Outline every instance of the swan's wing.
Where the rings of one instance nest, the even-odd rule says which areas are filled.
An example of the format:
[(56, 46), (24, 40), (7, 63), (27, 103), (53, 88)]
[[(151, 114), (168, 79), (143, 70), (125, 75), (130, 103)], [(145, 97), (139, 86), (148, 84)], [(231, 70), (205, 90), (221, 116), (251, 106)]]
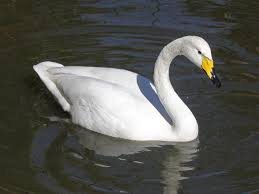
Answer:
[(99, 80), (120, 86), (136, 95), (141, 98), (149, 100), (152, 105), (156, 107), (156, 108), (165, 118), (168, 122), (172, 122), (165, 110), (163, 106), (158, 98), (155, 87), (150, 80), (145, 77), (130, 71), (122, 69), (109, 68), (101, 67), (88, 67), (70, 66), (66, 66), (61, 68), (52, 68), (47, 70), (51, 75), (55, 76), (63, 74), (68, 74), (72, 75), (98, 79)]
[[(83, 79), (82, 77), (86, 77), (86, 81), (85, 79), (84, 82), (88, 82), (90, 80), (100, 83), (100, 80), (102, 84), (96, 84), (95, 92), (101, 91), (100, 92), (102, 96), (106, 88), (103, 88), (104, 85), (115, 86), (120, 92), (125, 91), (125, 94), (130, 95), (136, 96), (146, 103), (149, 103), (149, 106), (154, 106), (167, 121), (170, 122), (170, 118), (169, 118), (160, 101), (156, 93), (154, 86), (150, 80), (138, 74), (126, 70), (110, 68), (92, 67), (85, 67), (69, 66), (65, 67), (61, 64), (50, 62), (44, 62), (34, 66), (35, 71), (36, 71), (41, 79), (50, 91), (55, 97), (64, 110), (70, 112), (70, 103), (68, 96), (65, 96), (62, 92), (61, 88), (57, 88), (58, 78), (64, 77), (67, 86), (69, 85), (72, 89), (77, 87), (72, 83), (68, 83), (70, 79), (77, 77), (81, 77), (79, 79)], [(114, 99), (118, 98), (123, 99), (120, 97), (115, 95), (115, 92), (113, 92), (114, 96), (113, 97)], [(88, 85), (87, 83), (84, 85)], [(64, 86), (66, 85), (62, 84)]]
[(55, 75), (54, 81), (57, 87), (71, 106), (70, 113), (71, 113), (73, 122), (87, 128), (97, 132), (115, 137), (118, 137), (128, 139), (137, 139), (142, 133), (146, 133), (146, 136), (148, 136), (150, 128), (154, 127), (154, 123), (159, 124), (163, 118), (157, 111), (146, 99), (144, 100), (126, 88), (122, 87), (118, 85), (101, 80), (96, 79), (83, 76), (75, 76), (66, 74)]
[[(33, 67), (47, 87), (56, 98), (63, 108), (71, 114), (73, 122), (91, 130), (104, 134), (116, 137), (135, 140), (141, 140), (152, 139), (161, 135), (158, 129), (161, 128), (168, 128), (168, 134), (170, 131), (170, 125), (165, 120), (159, 110), (162, 105), (157, 106), (158, 102), (160, 102), (149, 80), (137, 74), (126, 71), (126, 74), (119, 70), (122, 74), (112, 70), (106, 75), (106, 79), (114, 77), (111, 82), (104, 80), (91, 77), (76, 75), (70, 71), (63, 71), (65, 68), (60, 64), (49, 62), (43, 62)], [(132, 88), (128, 87), (130, 85), (135, 85)], [(100, 75), (105, 73), (101, 71)], [(117, 75), (118, 79), (114, 81)], [(124, 78), (123, 76), (127, 74)]]
[(78, 76), (97, 79), (116, 84), (126, 87), (134, 92), (139, 92), (138, 86), (136, 84), (136, 80), (137, 74), (126, 70), (110, 68), (98, 67), (91, 67), (69, 66), (64, 66), (58, 63), (47, 61), (33, 66), (34, 69), (49, 90), (57, 100), (62, 107), (64, 111), (70, 111), (70, 103), (64, 97), (60, 92), (55, 83), (53, 82), (55, 78), (63, 75), (74, 76)]

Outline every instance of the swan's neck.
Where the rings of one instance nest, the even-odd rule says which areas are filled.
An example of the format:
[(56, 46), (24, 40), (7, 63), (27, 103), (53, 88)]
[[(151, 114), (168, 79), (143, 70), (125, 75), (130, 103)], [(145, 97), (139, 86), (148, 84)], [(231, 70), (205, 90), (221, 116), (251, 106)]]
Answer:
[(165, 46), (159, 55), (156, 62), (154, 72), (154, 83), (160, 100), (168, 114), (172, 120), (173, 124), (172, 125), (172, 141), (175, 137), (180, 141), (185, 141), (192, 140), (196, 138), (198, 134), (198, 127), (197, 122), (195, 118), (190, 110), (184, 103), (177, 94), (173, 88), (170, 81), (169, 74), (169, 68), (172, 61), (177, 55), (181, 55), (181, 48), (182, 44), (180, 39), (179, 39), (172, 42)]

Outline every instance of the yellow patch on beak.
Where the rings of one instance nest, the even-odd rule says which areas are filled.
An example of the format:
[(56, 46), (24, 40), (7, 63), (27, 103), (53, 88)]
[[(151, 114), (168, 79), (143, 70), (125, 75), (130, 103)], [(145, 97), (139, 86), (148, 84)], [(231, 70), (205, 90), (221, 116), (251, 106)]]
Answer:
[(202, 68), (207, 74), (210, 79), (212, 78), (212, 72), (214, 65), (213, 60), (208, 59), (207, 57), (203, 56), (202, 63), (201, 68), (202, 66)]

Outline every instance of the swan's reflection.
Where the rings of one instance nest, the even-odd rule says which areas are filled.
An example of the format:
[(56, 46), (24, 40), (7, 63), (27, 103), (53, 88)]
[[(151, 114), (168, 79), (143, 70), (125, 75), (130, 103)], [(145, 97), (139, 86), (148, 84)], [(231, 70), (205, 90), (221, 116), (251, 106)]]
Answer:
[[(33, 166), (39, 169), (36, 177), (40, 183), (53, 192), (60, 192), (64, 193), (68, 192), (66, 185), (70, 183), (84, 185), (85, 188), (78, 190), (79, 193), (86, 192), (85, 187), (96, 191), (101, 190), (106, 192), (119, 193), (137, 193), (151, 189), (149, 193), (161, 193), (161, 188), (165, 194), (177, 193), (180, 183), (178, 182), (184, 178), (181, 172), (192, 169), (189, 162), (196, 156), (198, 144), (198, 140), (188, 143), (152, 142), (138, 142), (130, 141), (109, 137), (74, 126), (65, 126), (58, 123), (52, 123), (47, 126), (40, 127), (35, 134), (32, 144), (31, 155)], [(46, 165), (47, 161), (55, 162), (59, 161), (57, 166), (50, 167), (58, 172), (54, 177)], [(102, 182), (103, 177), (111, 178), (112, 182)], [(158, 191), (153, 191), (153, 184), (159, 185)], [(55, 151), (55, 147), (61, 147), (61, 150)], [(51, 152), (55, 152), (49, 157), (47, 155)], [(127, 185), (126, 188), (121, 188), (121, 185)], [(59, 183), (66, 179), (66, 183)]]
[(123, 155), (129, 155), (134, 154), (145, 151), (150, 151), (149, 147), (155, 147), (163, 145), (171, 145), (174, 143), (164, 142), (148, 142), (132, 141), (121, 139), (110, 137), (100, 134), (87, 130), (83, 129), (79, 129), (76, 133), (78, 137), (80, 144), (84, 146), (86, 148), (93, 151), (97, 154), (105, 156), (112, 156), (117, 157)]
[(158, 147), (165, 145), (171, 145), (169, 150), (166, 154), (165, 160), (161, 161), (163, 168), (161, 172), (162, 182), (165, 186), (164, 187), (164, 193), (167, 194), (177, 193), (179, 186), (179, 181), (185, 178), (180, 174), (184, 171), (191, 170), (193, 169), (187, 163), (191, 161), (196, 155), (198, 148), (199, 141), (197, 140), (191, 142), (185, 143), (161, 142), (137, 142), (118, 139), (106, 136), (89, 131), (90, 130), (81, 129), (76, 132), (79, 139), (80, 144), (86, 148), (93, 151), (97, 154), (105, 156), (114, 156), (118, 157), (122, 155), (130, 155), (151, 150), (151, 148)]
[(194, 169), (191, 167), (189, 162), (191, 162), (196, 155), (198, 150), (198, 145), (199, 141), (197, 140), (196, 140), (188, 143), (179, 143), (174, 146), (177, 150), (177, 153), (175, 154), (168, 153), (167, 158), (163, 161), (162, 161), (164, 168), (161, 172), (163, 179), (163, 183), (165, 184), (164, 191), (165, 194), (172, 194), (177, 193), (177, 192), (179, 188), (179, 181), (187, 178), (182, 175), (182, 172)]

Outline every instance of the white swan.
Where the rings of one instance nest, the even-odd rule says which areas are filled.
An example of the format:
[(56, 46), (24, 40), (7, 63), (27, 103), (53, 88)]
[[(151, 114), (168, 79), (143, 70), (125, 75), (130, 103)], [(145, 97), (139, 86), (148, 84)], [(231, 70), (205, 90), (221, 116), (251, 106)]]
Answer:
[(187, 36), (175, 40), (164, 47), (159, 55), (155, 64), (154, 75), (154, 84), (148, 79), (136, 73), (121, 69), (97, 67), (83, 67), (69, 66), (65, 67), (60, 64), (52, 62), (43, 62), (38, 64), (33, 67), (41, 79), (50, 91), (55, 97), (64, 110), (69, 112), (72, 117), (72, 121), (76, 124), (99, 133), (119, 138), (143, 141), (180, 141), (178, 142), (190, 141), (196, 138), (198, 134), (198, 126), (195, 118), (189, 109), (180, 98), (174, 90), (170, 82), (169, 75), (169, 66), (173, 59), (178, 55), (183, 55), (200, 68), (204, 70), (216, 86), (220, 88), (220, 83), (213, 69), (213, 64), (210, 47), (204, 39), (196, 36)]

